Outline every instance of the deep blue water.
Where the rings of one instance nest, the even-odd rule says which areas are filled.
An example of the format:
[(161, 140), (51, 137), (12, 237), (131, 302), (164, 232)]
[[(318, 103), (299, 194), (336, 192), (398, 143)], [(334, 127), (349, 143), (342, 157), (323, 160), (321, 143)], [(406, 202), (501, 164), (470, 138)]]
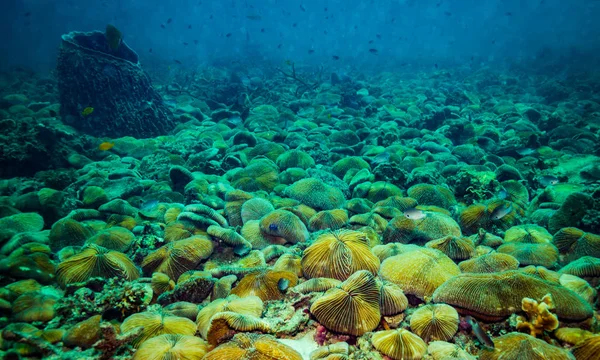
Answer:
[[(54, 67), (61, 34), (74, 30), (84, 31), (103, 30), (109, 22), (123, 31), (125, 41), (140, 54), (142, 63), (171, 63), (175, 60), (191, 66), (207, 62), (239, 61), (274, 62), (290, 59), (296, 62), (333, 65), (341, 67), (360, 66), (392, 67), (467, 64), (479, 65), (536, 60), (550, 53), (589, 61), (600, 45), (600, 0), (562, 0), (461, 0), (369, 0), (365, 1), (329, 0), (180, 0), (176, 1), (154, 0), (3, 0), (0, 6), (0, 69), (16, 65), (44, 70)], [(377, 49), (376, 55), (368, 49)]]

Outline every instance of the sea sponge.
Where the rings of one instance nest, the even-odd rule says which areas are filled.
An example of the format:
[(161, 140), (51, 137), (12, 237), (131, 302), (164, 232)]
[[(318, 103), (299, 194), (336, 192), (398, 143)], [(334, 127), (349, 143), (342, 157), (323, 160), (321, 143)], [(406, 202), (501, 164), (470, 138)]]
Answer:
[(340, 280), (328, 278), (312, 278), (294, 287), (293, 286), (293, 291), (300, 293), (306, 294), (312, 292), (324, 292), (330, 289), (338, 286), (342, 283)]
[(412, 315), (410, 321), (410, 326), (412, 331), (419, 336), (426, 342), (433, 340), (440, 340), (447, 341), (451, 339), (458, 330), (459, 316), (456, 310), (451, 306), (444, 304), (428, 304), (417, 309)]
[(200, 360), (209, 352), (209, 345), (202, 339), (194, 336), (174, 334), (163, 334), (144, 341), (136, 351), (133, 356), (133, 360), (166, 360), (173, 359)]
[(283, 194), (288, 197), (297, 200), (306, 205), (317, 210), (329, 210), (341, 207), (345, 199), (344, 195), (341, 190), (325, 183), (321, 180), (316, 178), (309, 178), (300, 180), (289, 186), (284, 190)]
[(241, 298), (235, 295), (231, 295), (223, 299), (215, 299), (199, 311), (196, 319), (197, 329), (201, 336), (205, 339), (207, 339), (212, 317), (216, 314), (224, 312), (231, 312), (254, 317), (260, 317), (264, 309), (263, 301), (258, 296), (249, 296)]
[(556, 232), (552, 240), (560, 252), (562, 254), (566, 254), (569, 262), (580, 258), (584, 256), (590, 256), (600, 258), (600, 235), (589, 233), (573, 227), (566, 227), (568, 228), (563, 228)]
[(165, 334), (193, 335), (196, 333), (197, 327), (194, 322), (186, 318), (174, 316), (160, 311), (145, 311), (143, 312), (134, 314), (124, 319), (121, 325), (121, 332), (125, 333), (129, 332), (138, 327), (143, 327), (142, 331), (132, 343), (136, 346), (153, 337)]
[(402, 190), (397, 186), (389, 182), (382, 181), (378, 181), (371, 184), (369, 188), (365, 197), (369, 200), (375, 203), (386, 199), (390, 197), (397, 196), (402, 196)]
[(432, 240), (426, 243), (424, 247), (435, 249), (441, 251), (453, 260), (459, 261), (471, 258), (475, 253), (475, 247), (472, 241), (468, 238), (449, 235), (436, 240)]
[(303, 151), (294, 149), (295, 150), (289, 150), (285, 152), (277, 157), (276, 162), (280, 169), (297, 168), (307, 169), (315, 166), (315, 162), (313, 158), (307, 153)]
[[(514, 208), (512, 203), (504, 200), (494, 200), (486, 205), (477, 203), (465, 208), (459, 215), (459, 223), (463, 232), (468, 235), (476, 233), (481, 228), (489, 231), (496, 227), (500, 229), (507, 229), (516, 221), (518, 213), (517, 209)], [(492, 215), (495, 210), (501, 207), (513, 208), (511, 211), (500, 219), (494, 219)]]
[(245, 239), (233, 229), (228, 229), (220, 227), (221, 226), (212, 225), (207, 228), (207, 233), (215, 239), (223, 242), (233, 247), (235, 254), (242, 256), (247, 254), (252, 248), (252, 244)]
[(84, 349), (89, 348), (100, 339), (102, 334), (100, 327), (100, 323), (102, 319), (102, 315), (95, 315), (74, 325), (67, 330), (62, 339), (65, 345), (70, 348), (79, 347)]
[(9, 239), (17, 233), (28, 232), (36, 232), (42, 230), (44, 224), (44, 220), (42, 216), (36, 213), (20, 213), (12, 215), (6, 217), (0, 218), (0, 243), (2, 243)]
[(445, 209), (449, 209), (452, 206), (456, 205), (456, 200), (451, 190), (441, 185), (423, 184), (417, 184), (410, 187), (407, 191), (407, 195), (411, 198), (415, 199), (420, 205), (434, 205)]
[(506, 230), (504, 237), (504, 242), (508, 243), (511, 242), (530, 243), (534, 244), (547, 243), (552, 243), (552, 235), (544, 228), (540, 226), (533, 224), (523, 224), (514, 226)]
[(348, 230), (339, 230), (341, 231), (325, 233), (321, 235), (304, 251), (302, 259), (302, 269), (305, 277), (308, 278), (320, 277), (333, 278), (343, 281), (358, 270), (368, 270), (375, 275), (380, 264), (379, 260), (371, 251), (367, 242), (366, 236), (363, 232)]
[(460, 273), (458, 266), (448, 257), (440, 251), (431, 249), (419, 248), (412, 251), (406, 252), (386, 259), (382, 262), (379, 270), (379, 274), (382, 279), (392, 282), (400, 286), (406, 294), (412, 294), (422, 299), (430, 297), (438, 287), (451, 277)]
[(569, 263), (559, 270), (559, 274), (569, 274), (577, 276), (583, 278), (600, 278), (600, 259), (594, 257), (588, 256), (584, 256), (580, 258), (570, 263)]
[(43, 288), (39, 291), (28, 292), (21, 295), (14, 300), (12, 304), (12, 320), (19, 322), (47, 322), (52, 320), (55, 315), (55, 311), (54, 307), (59, 298), (60, 293)]
[(494, 348), (482, 348), (478, 354), (480, 360), (515, 360), (528, 359), (571, 360), (574, 359), (569, 352), (559, 347), (551, 345), (544, 341), (523, 333), (512, 332), (493, 339), (494, 344)]
[(388, 281), (383, 281), (377, 280), (378, 285), (380, 294), (380, 311), (382, 315), (386, 316), (390, 316), (395, 315), (404, 311), (408, 306), (408, 300), (401, 288), (397, 285)]
[(263, 190), (269, 192), (273, 190), (278, 184), (278, 168), (272, 161), (262, 158), (264, 159), (253, 159), (245, 168), (235, 172), (231, 180), (232, 186), (243, 191), (256, 191)]
[(514, 242), (510, 243), (507, 243), (501, 246), (497, 250), (498, 252), (508, 254), (516, 258), (519, 262), (521, 266), (533, 265), (542, 266), (549, 268), (556, 266), (559, 257), (558, 250), (554, 245), (547, 243), (527, 243)]
[(342, 209), (336, 209), (334, 210), (326, 210), (318, 212), (309, 219), (308, 228), (314, 232), (328, 229), (332, 230), (336, 230), (340, 229), (345, 226), (348, 222), (348, 215), (346, 211)]
[(460, 313), (467, 313), (485, 320), (496, 321), (503, 319), (513, 314), (515, 310), (520, 308), (522, 299), (527, 297), (534, 298), (540, 298), (549, 293), (553, 298), (556, 308), (556, 313), (560, 319), (567, 321), (582, 321), (592, 316), (592, 308), (583, 298), (562, 286), (558, 284), (546, 281), (519, 271), (510, 270), (499, 273), (487, 273), (481, 274), (465, 273), (452, 277), (438, 288), (433, 295), (433, 300), (437, 303), (445, 303), (455, 307)]
[(201, 261), (208, 258), (213, 253), (213, 246), (212, 242), (201, 236), (195, 236), (187, 239), (174, 241), (163, 246), (146, 256), (143, 260), (141, 266), (145, 274), (149, 275), (156, 271), (164, 273), (172, 279), (178, 279), (180, 275), (189, 270), (196, 268)]
[(358, 170), (363, 169), (367, 169), (370, 171), (371, 169), (370, 165), (363, 159), (357, 156), (347, 156), (334, 163), (332, 167), (332, 171), (334, 175), (341, 179), (345, 176), (346, 172), (353, 168)]
[(461, 272), (468, 273), (466, 272), (475, 273), (486, 273), (501, 272), (507, 270), (517, 270), (519, 266), (519, 261), (514, 257), (508, 254), (493, 252), (488, 254), (483, 255), (467, 260), (463, 261), (458, 264)]
[(308, 231), (304, 223), (300, 219), (300, 218), (291, 212), (283, 210), (275, 210), (263, 217), (260, 221), (260, 228), (261, 232), (271, 239), (273, 243), (283, 244), (287, 242), (294, 244), (300, 242), (305, 242), (309, 237)]
[(135, 237), (133, 233), (127, 229), (122, 227), (113, 227), (100, 231), (91, 237), (87, 239), (86, 243), (91, 244), (95, 244), (111, 250), (122, 252), (126, 252), (131, 246), (135, 240)]
[(226, 359), (249, 360), (270, 360), (274, 359), (283, 360), (302, 360), (303, 358), (297, 351), (286, 345), (278, 341), (274, 336), (249, 333), (239, 333), (234, 336), (232, 340), (220, 345), (204, 356), (203, 360), (221, 360)]
[(310, 311), (322, 325), (331, 330), (336, 332), (358, 336), (362, 335), (366, 332), (374, 330), (380, 322), (381, 315), (379, 307), (379, 289), (376, 281), (371, 272), (365, 270), (361, 270), (356, 272), (352, 275), (340, 285), (327, 291), (311, 305)]
[(425, 212), (425, 216), (420, 219), (410, 219), (404, 216), (399, 216), (391, 220), (388, 224), (383, 233), (383, 239), (385, 243), (395, 242), (406, 243), (415, 243), (421, 245), (428, 241), (438, 239), (450, 235), (458, 237), (462, 235), (459, 225), (449, 216), (435, 212)]
[(215, 346), (232, 338), (236, 332), (253, 332), (257, 331), (263, 333), (272, 331), (270, 325), (260, 318), (250, 315), (241, 314), (234, 312), (220, 312), (211, 317), (210, 324), (207, 334), (207, 339), (210, 345)]
[(516, 320), (516, 327), (519, 332), (523, 332), (535, 337), (542, 335), (546, 331), (550, 332), (558, 328), (559, 324), (557, 316), (550, 311), (555, 309), (551, 294), (545, 294), (538, 303), (537, 300), (529, 298), (522, 298), (521, 309), (526, 313), (527, 317), (522, 316), (518, 316)]
[(572, 353), (577, 360), (593, 360), (597, 359), (600, 352), (600, 334), (595, 336), (591, 336), (585, 339), (572, 348)]
[(283, 293), (279, 289), (278, 284), (280, 280), (284, 279), (289, 282), (289, 287), (297, 286), (298, 279), (295, 273), (287, 271), (281, 271), (267, 270), (265, 271), (259, 271), (246, 274), (231, 291), (231, 293), (240, 297), (257, 296), (264, 301), (271, 300), (276, 300), (282, 298)]
[(96, 245), (89, 244), (79, 253), (69, 257), (63, 261), (57, 266), (56, 275), (57, 282), (63, 287), (71, 283), (82, 282), (96, 276), (107, 278), (117, 277), (129, 280), (137, 279), (140, 275), (139, 271), (134, 264), (125, 254)]
[(272, 204), (268, 200), (261, 198), (254, 198), (246, 201), (242, 204), (241, 211), (241, 217), (244, 224), (251, 220), (260, 220), (264, 216), (271, 212), (271, 211), (275, 210)]
[(394, 330), (386, 330), (373, 333), (371, 342), (376, 349), (382, 353), (395, 360), (400, 360), (409, 359), (418, 360), (424, 357), (427, 351), (427, 344), (418, 336), (405, 329), (396, 329)]
[(67, 246), (82, 246), (86, 240), (92, 236), (95, 232), (90, 226), (69, 218), (64, 218), (54, 223), (49, 234), (49, 244), (52, 250), (56, 252)]

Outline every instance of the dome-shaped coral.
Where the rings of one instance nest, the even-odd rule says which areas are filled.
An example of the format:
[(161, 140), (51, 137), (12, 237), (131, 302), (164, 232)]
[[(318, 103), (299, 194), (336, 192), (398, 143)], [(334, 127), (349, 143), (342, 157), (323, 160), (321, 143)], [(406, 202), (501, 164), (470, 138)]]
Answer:
[(399, 216), (391, 220), (388, 224), (383, 234), (384, 243), (396, 242), (405, 243), (414, 243), (422, 245), (428, 241), (438, 239), (450, 235), (461, 237), (461, 231), (459, 225), (449, 216), (435, 212), (429, 212), (425, 211), (423, 218), (413, 219), (403, 216)]
[(49, 237), (50, 242), (49, 244), (53, 251), (58, 251), (67, 246), (80, 246), (84, 244), (84, 242), (94, 234), (94, 230), (86, 224), (84, 224), (69, 218), (64, 218), (54, 223), (51, 229)]
[(129, 280), (137, 279), (140, 275), (139, 271), (135, 265), (125, 254), (96, 245), (90, 244), (79, 253), (69, 257), (57, 266), (56, 274), (57, 282), (63, 287), (71, 283), (82, 282), (90, 278), (98, 276), (106, 278), (117, 277)]
[(380, 292), (380, 311), (382, 315), (387, 316), (392, 316), (404, 311), (408, 306), (408, 300), (404, 294), (401, 288), (397, 285), (388, 281), (379, 281), (378, 279), (378, 284)]
[(380, 322), (381, 315), (379, 307), (379, 290), (375, 278), (369, 271), (362, 270), (356, 272), (340, 285), (329, 290), (322, 296), (315, 301), (310, 308), (311, 312), (323, 326), (329, 329), (340, 333), (360, 336), (366, 332), (374, 330)]
[(12, 215), (6, 217), (0, 218), (0, 243), (1, 243), (9, 239), (15, 234), (25, 232), (33, 232), (40, 231), (44, 225), (44, 220), (42, 216), (36, 213), (20, 213)]
[(567, 260), (572, 261), (578, 259), (584, 256), (590, 256), (598, 258), (600, 257), (600, 235), (589, 233), (573, 227), (561, 228), (555, 235), (554, 233), (553, 242), (561, 253), (567, 255)]
[(222, 360), (226, 359), (247, 360), (271, 360), (275, 359), (282, 360), (303, 360), (302, 356), (296, 351), (290, 347), (278, 341), (273, 336), (247, 333), (239, 333), (234, 336), (232, 340), (220, 345), (206, 355), (202, 360)]
[(531, 243), (535, 244), (546, 243), (550, 243), (552, 240), (552, 235), (544, 228), (540, 226), (533, 224), (525, 224), (521, 225), (514, 226), (508, 229), (505, 234), (504, 239), (506, 243), (510, 242)]
[(330, 289), (338, 286), (342, 283), (340, 280), (328, 278), (313, 278), (308, 280), (301, 283), (293, 288), (294, 291), (299, 293), (322, 292), (326, 291)]
[(260, 221), (260, 228), (261, 232), (271, 239), (273, 243), (278, 243), (282, 244), (288, 242), (294, 244), (300, 242), (305, 242), (309, 237), (308, 231), (304, 223), (296, 215), (291, 212), (283, 210), (276, 210), (263, 217)]
[(371, 184), (365, 196), (368, 200), (375, 203), (386, 199), (390, 197), (402, 196), (402, 190), (397, 186), (389, 182), (382, 181), (378, 181)]
[(365, 160), (360, 157), (354, 156), (348, 156), (339, 160), (333, 164), (332, 170), (333, 174), (339, 178), (343, 178), (348, 170), (353, 169), (366, 169), (371, 170), (369, 165)]
[(200, 360), (208, 353), (209, 347), (205, 341), (195, 336), (174, 334), (163, 334), (144, 341), (134, 354), (133, 360), (168, 360), (173, 359)]
[(265, 271), (261, 271), (253, 272), (244, 276), (232, 290), (231, 293), (240, 297), (253, 296), (257, 296), (264, 301), (271, 300), (276, 300), (281, 298), (283, 294), (278, 287), (279, 282), (284, 279), (288, 282), (288, 286), (292, 287), (296, 285), (298, 280), (296, 274), (288, 271), (279, 271), (267, 270)]
[(569, 274), (577, 276), (584, 278), (600, 278), (600, 259), (594, 257), (588, 256), (584, 256), (566, 265), (558, 271), (562, 274)]
[(556, 313), (560, 319), (575, 321), (585, 320), (592, 315), (592, 310), (589, 304), (578, 295), (558, 284), (542, 280), (519, 271), (506, 271), (501, 273), (491, 273), (477, 274), (467, 273), (454, 276), (439, 287), (433, 295), (433, 300), (438, 303), (446, 303), (460, 310), (486, 320), (496, 321), (507, 317), (513, 314), (515, 310), (521, 308), (522, 298), (530, 298), (539, 299), (550, 293), (556, 306)]
[(451, 339), (458, 330), (459, 318), (457, 311), (451, 306), (443, 304), (428, 304), (417, 309), (412, 315), (410, 321), (411, 330), (427, 342), (431, 340), (441, 340), (446, 341)]
[(593, 304), (595, 299), (596, 299), (597, 293), (596, 289), (590, 285), (587, 281), (578, 277), (574, 275), (566, 274), (562, 274), (559, 279), (559, 283), (568, 289), (574, 292), (580, 296), (588, 302), (588, 303)]
[(486, 205), (482, 204), (473, 204), (462, 211), (459, 216), (459, 222), (461, 228), (465, 234), (474, 234), (481, 228), (487, 230), (491, 230), (495, 227), (502, 229), (507, 229), (516, 221), (518, 212), (512, 203), (502, 200), (495, 200)]
[(317, 210), (329, 210), (341, 207), (345, 199), (342, 191), (326, 183), (319, 179), (313, 178), (309, 178), (300, 180), (289, 186), (284, 191), (284, 195), (299, 201), (304, 204)]
[(256, 296), (248, 296), (244, 298), (240, 298), (235, 295), (231, 295), (226, 298), (214, 300), (199, 311), (196, 320), (198, 331), (203, 338), (207, 339), (212, 318), (216, 314), (224, 312), (229, 312), (256, 317), (261, 317), (264, 307), (262, 300)]
[(277, 157), (276, 162), (280, 169), (297, 168), (307, 169), (315, 166), (315, 162), (313, 158), (307, 153), (303, 151), (294, 149), (295, 150), (289, 150)]
[(339, 230), (341, 231), (325, 233), (321, 235), (304, 251), (302, 259), (302, 266), (303, 272), (306, 278), (324, 277), (329, 278), (334, 278), (343, 281), (358, 270), (367, 270), (374, 274), (376, 273), (380, 263), (379, 259), (372, 253), (368, 245), (365, 233), (357, 231), (345, 230)]
[(312, 231), (318, 231), (328, 229), (333, 230), (337, 230), (345, 226), (348, 222), (348, 215), (346, 210), (340, 209), (336, 209), (330, 210), (321, 211), (312, 216), (309, 220), (308, 228)]
[(171, 242), (165, 245), (146, 256), (143, 260), (141, 266), (145, 274), (149, 275), (156, 271), (164, 273), (172, 279), (178, 279), (180, 275), (187, 271), (195, 268), (203, 260), (207, 258), (212, 254), (213, 248), (212, 242), (201, 236), (195, 236), (190, 238)]
[(412, 251), (407, 252), (385, 259), (382, 263), (379, 272), (380, 277), (385, 280), (392, 282), (400, 286), (406, 294), (411, 294), (421, 298), (430, 297), (436, 289), (451, 277), (460, 273), (458, 266), (449, 258), (444, 254), (437, 250), (423, 248), (419, 248)]
[(252, 248), (252, 244), (245, 239), (233, 229), (228, 229), (220, 227), (221, 226), (212, 225), (207, 228), (207, 233), (215, 239), (223, 242), (233, 247), (234, 253), (241, 256), (246, 255)]
[(554, 245), (547, 243), (532, 243), (510, 242), (512, 243), (507, 243), (501, 246), (497, 249), (498, 252), (508, 254), (516, 258), (519, 262), (521, 266), (533, 265), (542, 266), (549, 268), (553, 268), (556, 264), (559, 256), (558, 251)]
[(248, 200), (244, 202), (241, 208), (241, 217), (244, 224), (251, 220), (260, 220), (264, 216), (275, 210), (272, 204), (268, 200), (261, 198), (254, 198)]
[(233, 337), (236, 332), (254, 332), (256, 331), (265, 333), (273, 331), (272, 330), (269, 324), (260, 318), (250, 315), (241, 314), (234, 312), (220, 312), (211, 317), (210, 324), (207, 334), (207, 340), (212, 346), (216, 346), (221, 343), (228, 340)]
[(493, 339), (494, 345), (494, 349), (484, 348), (478, 353), (480, 360), (535, 360), (539, 359), (560, 360), (572, 360), (573, 358), (566, 350), (549, 344), (544, 341), (526, 334), (512, 332)]
[(135, 237), (133, 233), (127, 229), (122, 227), (112, 227), (107, 229), (100, 231), (91, 237), (86, 241), (89, 244), (95, 244), (106, 248), (110, 250), (113, 250), (121, 252), (126, 252), (131, 246), (135, 240)]
[(585, 339), (572, 348), (572, 353), (577, 360), (594, 360), (598, 358), (598, 354), (600, 354), (600, 334), (595, 336), (591, 336)]
[(265, 158), (252, 160), (244, 169), (234, 172), (231, 179), (233, 187), (244, 191), (257, 191), (262, 190), (270, 192), (278, 185), (278, 167), (271, 161)]
[(432, 360), (476, 360), (476, 357), (472, 355), (467, 351), (458, 345), (451, 343), (443, 341), (434, 341), (429, 343), (427, 350), (428, 354), (432, 356)]
[(417, 184), (410, 187), (407, 191), (408, 196), (415, 199), (420, 205), (433, 205), (448, 209), (452, 206), (456, 205), (456, 200), (451, 190), (441, 185), (423, 184)]
[(436, 240), (432, 240), (426, 243), (424, 247), (435, 249), (441, 251), (453, 260), (459, 261), (471, 258), (475, 252), (475, 247), (472, 241), (468, 238), (449, 235)]
[(125, 319), (121, 325), (121, 332), (126, 333), (138, 327), (144, 328), (134, 342), (134, 344), (140, 344), (153, 337), (165, 334), (195, 335), (197, 327), (194, 322), (186, 318), (175, 316), (161, 312), (153, 311), (146, 311), (131, 315)]
[(423, 358), (427, 351), (427, 345), (421, 338), (405, 329), (397, 329), (395, 330), (386, 330), (373, 333), (372, 339), (372, 343), (375, 348), (392, 359), (397, 360), (411, 359), (416, 360)]
[(482, 255), (475, 258), (463, 261), (458, 264), (461, 272), (480, 273), (484, 273), (501, 272), (507, 270), (516, 270), (519, 266), (519, 261), (511, 255), (497, 252), (493, 252), (488, 254)]
[(58, 293), (41, 289), (43, 290), (29, 292), (22, 294), (13, 301), (12, 306), (13, 319), (16, 321), (29, 322), (47, 322), (53, 319), (55, 315), (55, 311), (54, 306), (58, 299)]

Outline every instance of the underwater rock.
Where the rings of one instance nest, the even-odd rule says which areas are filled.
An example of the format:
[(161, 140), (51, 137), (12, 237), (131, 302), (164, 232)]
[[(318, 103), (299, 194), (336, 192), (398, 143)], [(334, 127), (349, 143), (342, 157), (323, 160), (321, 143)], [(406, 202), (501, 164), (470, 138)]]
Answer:
[[(110, 48), (104, 33), (97, 31), (85, 33), (81, 32), (73, 32), (63, 35), (57, 64), (58, 86), (60, 92), (61, 114), (65, 122), (74, 127), (91, 135), (116, 137), (129, 135), (141, 137), (148, 137), (167, 134), (174, 126), (172, 115), (164, 103), (162, 98), (154, 89), (147, 74), (142, 69), (137, 55), (123, 40), (116, 50)], [(83, 109), (92, 109), (89, 114)]]

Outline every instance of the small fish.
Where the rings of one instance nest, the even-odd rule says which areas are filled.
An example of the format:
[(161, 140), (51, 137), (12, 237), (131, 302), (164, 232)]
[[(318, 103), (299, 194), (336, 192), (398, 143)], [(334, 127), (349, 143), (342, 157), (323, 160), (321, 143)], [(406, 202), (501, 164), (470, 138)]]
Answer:
[(387, 151), (385, 151), (377, 155), (371, 160), (373, 164), (377, 164), (377, 165), (388, 162), (390, 158), (390, 153)]
[(236, 115), (229, 117), (227, 121), (233, 125), (237, 127), (238, 126), (242, 124), (243, 122), (242, 118), (239, 116)]
[(497, 198), (502, 200), (506, 199), (509, 195), (508, 191), (503, 187), (499, 190)]
[(188, 42), (183, 42), (183, 45), (187, 46), (188, 44)]
[(213, 19), (213, 15), (211, 14), (209, 18), (211, 21)]
[(278, 231), (278, 225), (274, 223), (271, 223), (269, 226), (269, 230), (274, 232)]
[(297, 27), (297, 23), (293, 23), (292, 25), (294, 28)]
[(537, 179), (540, 184), (545, 187), (558, 184), (560, 181), (556, 176), (550, 175), (545, 175), (543, 176), (542, 176)]
[(412, 208), (405, 210), (403, 213), (405, 217), (412, 220), (417, 220), (422, 219), (427, 216), (426, 215), (423, 211), (415, 208)]
[(371, 44), (375, 41), (373, 40), (371, 40), (367, 43)]
[(151, 48), (150, 47), (148, 51), (151, 53), (152, 53), (153, 49)]
[(438, 65), (436, 62), (434, 65), (436, 69), (438, 69)]
[(88, 116), (92, 114), (94, 110), (94, 108), (92, 107), (86, 107), (86, 109), (85, 107), (81, 113), (81, 115), (85, 117), (86, 116)]
[(107, 151), (113, 148), (115, 144), (112, 142), (101, 142), (103, 143), (99, 144), (98, 149), (102, 151)]
[(278, 44), (277, 48), (280, 49), (282, 48), (282, 44)]
[(290, 66), (294, 64), (293, 63), (291, 60), (287, 59), (288, 60), (285, 60), (286, 65)]
[(305, 7), (301, 4), (300, 3), (300, 8), (303, 12), (307, 12), (306, 11)]
[(452, 16), (452, 13), (448, 11), (446, 11), (443, 13), (447, 16)]
[(144, 211), (149, 211), (154, 209), (159, 203), (159, 201), (155, 199), (151, 199), (153, 200), (149, 200), (142, 203), (140, 209)]
[(265, 31), (265, 29), (263, 28), (261, 28), (261, 33), (264, 33)]
[(180, 65), (182, 64), (182, 62), (176, 59), (175, 58), (174, 62)]
[(252, 15), (248, 15), (245, 17), (251, 20), (257, 21), (262, 19), (263, 18), (259, 15), (255, 14), (250, 14)]
[(278, 282), (278, 289), (283, 292), (284, 292), (288, 289), (290, 281), (289, 280), (285, 278), (281, 278)]
[(523, 148), (516, 150), (517, 154), (521, 155), (522, 156), (528, 156), (533, 154), (537, 151), (535, 149), (526, 147), (527, 148)]
[(308, 52), (309, 54), (313, 54), (315, 51), (314, 49), (309, 49)]
[(499, 206), (492, 211), (491, 215), (490, 215), (492, 220), (499, 220), (501, 219), (513, 211), (513, 209), (512, 204), (506, 204), (506, 203), (500, 206)]
[(328, 10), (327, 6), (326, 8), (325, 6), (324, 11), (327, 12)]
[(373, 54), (377, 54), (378, 52), (378, 50), (374, 48), (370, 48), (372, 49), (369, 49), (369, 52)]
[(482, 345), (492, 349), (495, 347), (494, 343), (487, 333), (480, 327), (478, 322), (471, 317), (472, 316), (466, 315), (465, 319), (471, 326), (471, 330), (474, 335), (475, 335)]
[(166, 28), (164, 24), (161, 24), (160, 27), (164, 29)]
[(339, 56), (333, 55), (332, 58), (334, 60), (338, 60), (341, 58)]
[(24, 17), (28, 17), (31, 16), (31, 12), (26, 12), (25, 14), (24, 12)]
[(376, 34), (376, 36), (378, 39), (382, 39), (382, 36), (380, 34)]
[(192, 29), (192, 25), (190, 25), (192, 24), (188, 25), (188, 29)]
[(168, 18), (167, 20), (167, 24), (173, 23), (172, 22), (172, 18)]
[(228, 38), (230, 38), (232, 34), (233, 33), (227, 33), (225, 36)]
[(512, 16), (512, 13), (511, 12), (507, 12), (506, 11), (505, 16), (510, 16), (508, 17)]
[(199, 41), (198, 40), (194, 40), (194, 44), (197, 45), (198, 45)]

